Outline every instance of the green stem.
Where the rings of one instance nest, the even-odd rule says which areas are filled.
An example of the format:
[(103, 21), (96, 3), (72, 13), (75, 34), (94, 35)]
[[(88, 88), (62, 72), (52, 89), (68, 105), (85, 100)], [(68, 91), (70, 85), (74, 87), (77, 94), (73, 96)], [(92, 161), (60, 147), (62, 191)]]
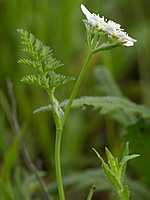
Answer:
[(57, 108), (57, 102), (53, 95), (53, 92), (48, 91), (50, 98), (53, 110), (53, 114), (55, 122), (56, 128), (56, 132), (55, 149), (55, 161), (56, 175), (58, 187), (59, 194), (60, 200), (65, 200), (64, 190), (63, 188), (62, 177), (61, 170), (60, 153), (61, 140), (62, 130), (62, 125), (61, 121)]
[(63, 121), (63, 126), (65, 122), (71, 107), (73, 101), (75, 97), (77, 92), (82, 80), (87, 68), (90, 61), (92, 57), (93, 53), (91, 51), (88, 55), (86, 60), (83, 66), (79, 76), (73, 90), (68, 103), (65, 111)]
[(62, 133), (61, 131), (57, 131), (56, 133), (55, 148), (55, 162), (56, 172), (57, 180), (58, 188), (59, 192), (60, 200), (65, 200), (64, 192), (63, 187), (62, 179), (61, 170), (60, 155), (61, 138)]
[(62, 125), (60, 117), (56, 109), (56, 106), (54, 100), (55, 100), (52, 93), (50, 91), (48, 92), (50, 97), (51, 103), (52, 105), (54, 118), (56, 126), (56, 132), (55, 149), (55, 160), (56, 174), (58, 186), (59, 194), (61, 200), (65, 200), (65, 197), (63, 187), (61, 171), (60, 154), (61, 138), (62, 132), (62, 128), (65, 122), (71, 107), (73, 101), (80, 85), (87, 68), (88, 65), (92, 57), (93, 53), (91, 51), (88, 55), (86, 60), (81, 71), (74, 88), (73, 90), (70, 98), (65, 111), (63, 120), (63, 124)]
[(88, 196), (87, 200), (92, 200), (92, 197), (94, 192), (96, 188), (95, 183), (90, 190)]

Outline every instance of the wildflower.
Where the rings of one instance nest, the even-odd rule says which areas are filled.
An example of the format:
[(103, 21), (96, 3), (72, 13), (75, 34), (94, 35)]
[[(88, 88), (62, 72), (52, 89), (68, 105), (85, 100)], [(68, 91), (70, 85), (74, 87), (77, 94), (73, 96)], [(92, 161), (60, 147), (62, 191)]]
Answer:
[(133, 46), (134, 44), (137, 40), (134, 39), (129, 36), (128, 35), (125, 31), (124, 33), (124, 29), (121, 29), (121, 25), (116, 23), (111, 20), (107, 21), (103, 16), (101, 18), (100, 16), (93, 13), (92, 15), (88, 10), (87, 10), (85, 6), (81, 4), (81, 7), (82, 11), (85, 15), (87, 19), (88, 20), (85, 20), (86, 25), (90, 25), (91, 28), (97, 28), (95, 33), (95, 29), (94, 30), (92, 33), (94, 34), (99, 32), (99, 34), (107, 34), (109, 39), (112, 41), (120, 43), (123, 43), (123, 46)]
[(116, 29), (117, 30), (120, 30), (121, 25), (114, 22), (110, 20), (107, 22), (106, 28), (105, 26), (105, 31), (106, 31), (111, 35), (115, 34)]
[[(134, 44), (134, 42), (138, 41), (134, 39), (129, 36), (128, 35), (127, 33), (120, 30), (117, 30), (115, 33), (116, 38), (117, 36), (118, 42), (123, 42), (123, 44), (124, 42), (123, 46), (133, 46)], [(124, 43), (125, 41), (127, 43)]]
[(98, 17), (100, 16), (93, 13), (93, 14), (90, 13), (83, 4), (81, 4), (81, 7), (82, 11), (85, 15), (87, 19), (86, 23), (87, 21), (87, 25), (88, 24), (94, 27), (97, 27), (97, 30), (103, 29), (107, 23), (105, 22), (104, 17)]

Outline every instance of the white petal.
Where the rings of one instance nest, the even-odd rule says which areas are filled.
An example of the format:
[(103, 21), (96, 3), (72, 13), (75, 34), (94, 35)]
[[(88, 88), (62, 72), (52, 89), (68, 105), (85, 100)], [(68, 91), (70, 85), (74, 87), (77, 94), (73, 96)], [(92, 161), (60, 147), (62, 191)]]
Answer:
[(106, 24), (105, 31), (106, 31), (110, 34), (112, 35), (115, 31), (114, 27), (113, 27), (108, 24), (107, 26)]
[(137, 42), (137, 40), (132, 38), (129, 36), (128, 35), (128, 40), (132, 41), (133, 42)]
[(127, 47), (132, 46), (135, 44), (131, 41), (126, 42), (128, 43), (123, 44), (123, 46), (129, 46)]
[(117, 36), (119, 38), (126, 38), (127, 36), (125, 32), (118, 30), (117, 32), (116, 30), (115, 36)]
[(92, 14), (89, 12), (83, 4), (81, 4), (81, 7), (82, 11), (85, 15), (88, 20), (89, 20)]

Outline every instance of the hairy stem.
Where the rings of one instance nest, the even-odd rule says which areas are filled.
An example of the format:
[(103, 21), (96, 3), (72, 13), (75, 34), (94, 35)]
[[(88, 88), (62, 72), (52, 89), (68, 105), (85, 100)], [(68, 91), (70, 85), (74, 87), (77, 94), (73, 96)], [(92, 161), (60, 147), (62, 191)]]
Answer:
[(63, 121), (63, 126), (65, 122), (71, 107), (73, 101), (77, 93), (77, 92), (82, 80), (87, 68), (90, 61), (92, 57), (93, 53), (91, 51), (88, 55), (86, 60), (83, 66), (79, 76), (73, 90), (68, 103), (65, 111)]

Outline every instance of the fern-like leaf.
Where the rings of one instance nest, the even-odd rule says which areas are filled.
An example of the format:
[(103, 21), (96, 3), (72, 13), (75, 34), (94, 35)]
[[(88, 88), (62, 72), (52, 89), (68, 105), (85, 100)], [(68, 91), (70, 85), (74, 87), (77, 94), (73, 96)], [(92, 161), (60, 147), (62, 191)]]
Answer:
[(70, 81), (76, 80), (72, 77), (69, 77), (55, 73), (54, 71), (53, 71), (49, 73), (50, 80), (49, 85), (51, 87), (57, 87), (66, 83)]
[(58, 74), (53, 71), (57, 68), (62, 66), (63, 64), (59, 61), (52, 57), (52, 50), (48, 47), (43, 44), (40, 40), (36, 39), (34, 35), (33, 34), (23, 30), (24, 29), (19, 29), (17, 30), (21, 37), (22, 41), (22, 44), (26, 47), (22, 50), (30, 55), (31, 59), (20, 59), (18, 62), (22, 64), (26, 65), (34, 69), (35, 69), (38, 74), (38, 76), (34, 76), (34, 75), (23, 77), (22, 80), (23, 82), (36, 85), (48, 89), (52, 89), (57, 87), (70, 81), (74, 80), (74, 78), (72, 77), (68, 77)]
[[(46, 80), (45, 83), (40, 75), (37, 76), (33, 75), (28, 75), (23, 77), (22, 76), (21, 82), (28, 83), (26, 84), (31, 84), (45, 88), (47, 88), (46, 85)], [(48, 79), (47, 82), (49, 81)]]
[(42, 68), (42, 64), (34, 60), (28, 59), (19, 59), (18, 62), (19, 63), (26, 65), (32, 68), (37, 70), (38, 72), (42, 73), (43, 72)]
[(44, 70), (45, 74), (47, 72), (49, 72), (56, 69), (57, 68), (62, 66), (65, 64), (63, 64), (59, 61), (58, 61), (54, 58), (50, 57), (46, 60), (45, 61), (45, 66)]

